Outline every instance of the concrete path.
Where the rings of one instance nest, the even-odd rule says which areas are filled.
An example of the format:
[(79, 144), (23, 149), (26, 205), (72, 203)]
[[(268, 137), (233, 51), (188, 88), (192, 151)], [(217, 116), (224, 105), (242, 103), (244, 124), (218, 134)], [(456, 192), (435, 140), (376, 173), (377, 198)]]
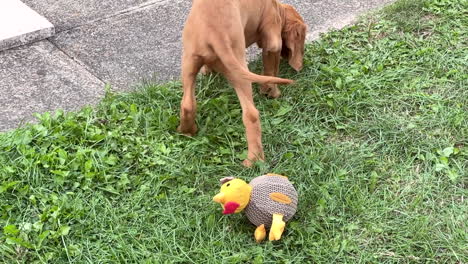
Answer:
[[(57, 109), (75, 110), (86, 104), (93, 104), (103, 96), (105, 83), (110, 83), (115, 91), (129, 91), (143, 81), (154, 81), (159, 82), (179, 78), (181, 47), (181, 31), (192, 2), (191, 0), (38, 0), (24, 0), (22, 1), (55, 25), (56, 35), (45, 40), (0, 52), (0, 131), (5, 131), (16, 127), (22, 123), (34, 120), (32, 114), (36, 112), (53, 111)], [(293, 4), (305, 18), (310, 30), (309, 40), (317, 39), (319, 33), (334, 28), (340, 28), (350, 23), (359, 15), (371, 9), (380, 7), (393, 0), (284, 0), (283, 2)]]
[(54, 26), (45, 18), (37, 13), (19, 0), (2, 0), (0, 3), (0, 51), (3, 50), (45, 39), (54, 35)]

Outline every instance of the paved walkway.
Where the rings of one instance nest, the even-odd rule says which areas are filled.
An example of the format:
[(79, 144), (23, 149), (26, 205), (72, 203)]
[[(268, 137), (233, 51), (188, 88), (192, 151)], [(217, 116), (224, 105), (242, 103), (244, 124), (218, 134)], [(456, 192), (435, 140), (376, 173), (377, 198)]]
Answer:
[[(103, 96), (105, 83), (110, 83), (115, 91), (128, 91), (143, 81), (154, 81), (158, 82), (179, 78), (181, 47), (181, 33), (186, 16), (190, 8), (192, 0), (36, 0), (23, 0), (23, 2), (45, 17), (55, 26), (56, 34), (48, 39), (8, 50), (0, 51), (0, 131), (5, 131), (16, 127), (22, 123), (33, 120), (32, 114), (38, 112), (53, 111), (57, 109), (76, 110), (87, 104), (93, 104)], [(309, 40), (317, 38), (319, 33), (334, 28), (340, 28), (350, 23), (354, 18), (370, 9), (377, 8), (393, 0), (284, 0), (283, 2), (293, 4), (305, 18), (310, 30)]]

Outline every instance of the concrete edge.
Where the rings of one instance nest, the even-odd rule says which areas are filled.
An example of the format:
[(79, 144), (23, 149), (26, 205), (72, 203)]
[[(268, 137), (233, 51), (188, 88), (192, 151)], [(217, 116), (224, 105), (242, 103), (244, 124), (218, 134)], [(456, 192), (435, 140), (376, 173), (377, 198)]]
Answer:
[(51, 23), (51, 27), (45, 28), (27, 33), (27, 35), (23, 35), (17, 36), (7, 39), (2, 40), (0, 43), (0, 52), (9, 49), (33, 43), (42, 40), (49, 38), (55, 35), (55, 28)]
[(55, 26), (47, 19), (19, 0), (1, 0), (0, 7), (0, 25), (3, 25), (0, 28), (0, 51), (28, 44), (51, 37), (55, 34)]
[(349, 15), (342, 16), (319, 27), (314, 30), (307, 33), (306, 38), (306, 43), (310, 43), (320, 38), (320, 34), (329, 32), (335, 30), (340, 30), (346, 27), (354, 24), (359, 21), (359, 19), (372, 13), (382, 9), (389, 5), (390, 5), (394, 2), (390, 2), (377, 7), (372, 8), (361, 13)]

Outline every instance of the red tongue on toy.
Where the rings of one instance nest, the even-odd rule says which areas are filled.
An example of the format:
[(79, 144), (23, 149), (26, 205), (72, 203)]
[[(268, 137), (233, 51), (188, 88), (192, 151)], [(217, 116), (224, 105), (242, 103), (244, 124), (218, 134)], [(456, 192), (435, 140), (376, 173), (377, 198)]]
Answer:
[(234, 202), (228, 202), (224, 205), (224, 209), (223, 214), (231, 214), (235, 213), (235, 211), (240, 205), (238, 203)]

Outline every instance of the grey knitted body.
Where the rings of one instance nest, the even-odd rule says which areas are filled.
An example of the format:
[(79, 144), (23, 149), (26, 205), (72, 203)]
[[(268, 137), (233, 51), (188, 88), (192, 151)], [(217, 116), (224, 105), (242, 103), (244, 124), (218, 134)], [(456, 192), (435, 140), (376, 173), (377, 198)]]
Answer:
[[(264, 224), (266, 228), (271, 228), (273, 214), (282, 214), (285, 222), (291, 219), (295, 213), (297, 208), (298, 196), (294, 187), (286, 177), (278, 176), (269, 176), (265, 175), (254, 178), (249, 184), (252, 186), (252, 191), (250, 201), (245, 210), (245, 212), (250, 222), (257, 226)], [(280, 193), (287, 196), (291, 199), (291, 203), (287, 204), (273, 200), (270, 196), (271, 193)]]

